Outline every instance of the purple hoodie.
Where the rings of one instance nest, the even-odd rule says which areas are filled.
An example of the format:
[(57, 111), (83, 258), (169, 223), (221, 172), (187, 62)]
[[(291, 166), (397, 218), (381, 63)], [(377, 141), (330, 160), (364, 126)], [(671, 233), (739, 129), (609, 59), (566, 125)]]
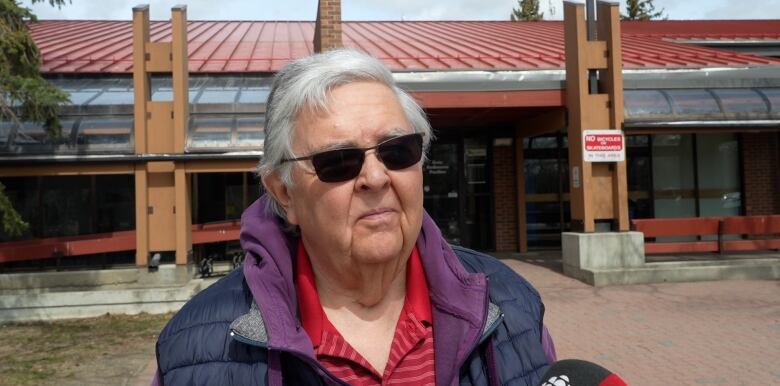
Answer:
[[(434, 329), (435, 364), (437, 385), (457, 384), (460, 367), (479, 342), (485, 327), (489, 303), (487, 281), (484, 274), (467, 272), (431, 218), (425, 212), (420, 234), (417, 241), (430, 292)], [(272, 354), (275, 349), (292, 352), (312, 363), (317, 363), (311, 341), (298, 320), (293, 264), (297, 241), (282, 231), (280, 219), (265, 212), (267, 195), (262, 197), (245, 210), (242, 216), (241, 244), (246, 254), (243, 270), (246, 281), (263, 317), (268, 338), (267, 344)], [(280, 369), (275, 363), (274, 355), (269, 355), (269, 385), (281, 380)], [(551, 339), (544, 328), (542, 340), (544, 351), (551, 363), (556, 361)]]

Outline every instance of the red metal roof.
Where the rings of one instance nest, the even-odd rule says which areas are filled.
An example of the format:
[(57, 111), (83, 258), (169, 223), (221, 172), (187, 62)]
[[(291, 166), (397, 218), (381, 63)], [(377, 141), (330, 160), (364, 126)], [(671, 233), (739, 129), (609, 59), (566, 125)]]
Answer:
[[(379, 58), (395, 71), (418, 70), (509, 70), (556, 69), (564, 67), (563, 23), (558, 21), (526, 22), (483, 21), (428, 21), (424, 22), (343, 22), (343, 41), (345, 46), (359, 48)], [(313, 22), (248, 21), (190, 21), (188, 27), (189, 49), (189, 68), (192, 73), (275, 72), (290, 60), (312, 53)], [(714, 21), (688, 22), (655, 21), (623, 23), (623, 61), (627, 68), (665, 68), (780, 65), (780, 60), (747, 54), (674, 43), (663, 38), (740, 37), (777, 39), (780, 34), (780, 21)], [(132, 23), (128, 21), (43, 21), (29, 25), (42, 54), (43, 60), (42, 71), (50, 73), (127, 73), (132, 71)], [(170, 41), (169, 22), (151, 22), (150, 36), (153, 41)]]
[(677, 39), (726, 40), (780, 40), (780, 20), (655, 20), (651, 21), (622, 21), (621, 26), (623, 34), (639, 37), (647, 37)]

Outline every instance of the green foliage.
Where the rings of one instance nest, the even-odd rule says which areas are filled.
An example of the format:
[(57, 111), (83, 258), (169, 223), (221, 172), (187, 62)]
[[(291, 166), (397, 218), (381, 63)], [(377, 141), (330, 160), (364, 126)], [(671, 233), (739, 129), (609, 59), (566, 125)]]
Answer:
[[(0, 118), (17, 123), (26, 121), (42, 123), (52, 138), (58, 138), (61, 134), (57, 113), (59, 106), (68, 101), (68, 95), (44, 80), (40, 74), (40, 54), (30, 34), (26, 24), (36, 20), (30, 9), (21, 6), (15, 0), (0, 0)], [(66, 0), (47, 0), (53, 6), (62, 6)], [(32, 0), (33, 4), (44, 0)]]
[(518, 0), (518, 8), (513, 8), (510, 18), (511, 21), (538, 21), (543, 19), (544, 13), (539, 11), (539, 0)]
[(640, 20), (663, 19), (667, 19), (664, 15), (664, 8), (657, 12), (652, 0), (627, 0), (626, 9), (626, 15), (621, 15), (621, 19), (626, 20)]
[(2, 213), (2, 223), (5, 233), (12, 236), (20, 236), (30, 225), (24, 221), (19, 214), (13, 207), (9, 199), (5, 193), (5, 186), (0, 182), (0, 213)]
[[(36, 17), (29, 8), (23, 7), (15, 0), (0, 0), (0, 120), (9, 121), (16, 125), (9, 134), (9, 141), (23, 121), (42, 123), (51, 138), (56, 139), (61, 137), (61, 126), (57, 115), (59, 107), (68, 101), (68, 95), (47, 82), (40, 74), (40, 53), (31, 36), (27, 24), (36, 21)], [(2, 226), (9, 235), (19, 235), (27, 226), (12, 206), (3, 189), (0, 189), (0, 213), (2, 213)], [(52, 6), (60, 7), (65, 4), (65, 0), (32, 0), (32, 3), (48, 2)]]

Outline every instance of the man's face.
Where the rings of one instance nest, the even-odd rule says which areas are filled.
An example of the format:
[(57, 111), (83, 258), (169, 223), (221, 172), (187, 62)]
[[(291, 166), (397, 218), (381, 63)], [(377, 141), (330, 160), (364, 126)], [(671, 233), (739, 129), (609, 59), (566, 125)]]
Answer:
[[(310, 161), (298, 161), (293, 168), (293, 186), (287, 189), (287, 215), (290, 222), (299, 226), (307, 250), (314, 259), (317, 255), (331, 259), (344, 259), (330, 262), (337, 265), (360, 263), (383, 263), (395, 259), (406, 259), (411, 251), (421, 228), (423, 195), (422, 188), (422, 162), (400, 170), (390, 170), (378, 159), (374, 150), (368, 150), (359, 176), (348, 181), (333, 183), (322, 182), (316, 175)], [(413, 132), (396, 97), (388, 87), (375, 82), (359, 82), (337, 87), (330, 92), (327, 112), (304, 112), (296, 119), (293, 137), (293, 150), (296, 156), (304, 156), (339, 147), (371, 147), (388, 139)]]

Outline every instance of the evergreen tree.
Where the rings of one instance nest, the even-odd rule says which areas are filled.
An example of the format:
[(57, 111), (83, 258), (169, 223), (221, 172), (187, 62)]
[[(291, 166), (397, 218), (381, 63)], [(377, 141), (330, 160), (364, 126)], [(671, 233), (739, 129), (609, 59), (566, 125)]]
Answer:
[(518, 8), (513, 8), (510, 18), (511, 21), (538, 21), (543, 19), (544, 12), (539, 12), (539, 0), (518, 0)]
[(661, 19), (665, 19), (664, 10), (656, 11), (652, 0), (627, 0), (626, 9), (626, 15), (621, 15), (621, 19), (626, 20), (642, 20)]
[[(61, 128), (58, 116), (58, 107), (68, 101), (68, 95), (48, 82), (40, 75), (40, 53), (31, 36), (27, 24), (36, 21), (36, 17), (29, 8), (24, 7), (15, 0), (0, 0), (0, 121), (12, 122), (6, 143), (10, 143), (23, 121), (40, 123), (45, 127), (51, 138), (56, 139), (61, 136)], [(14, 209), (5, 193), (5, 187), (0, 183), (0, 214), (2, 214), (2, 227), (8, 235), (20, 235), (28, 226)], [(52, 6), (60, 7), (65, 4), (65, 0), (32, 0), (32, 3), (47, 2)]]

